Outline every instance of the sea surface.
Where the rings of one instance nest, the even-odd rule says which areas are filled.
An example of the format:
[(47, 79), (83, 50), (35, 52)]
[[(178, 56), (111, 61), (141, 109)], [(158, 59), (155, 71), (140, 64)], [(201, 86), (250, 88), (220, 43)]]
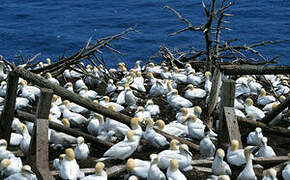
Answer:
[[(144, 64), (149, 57), (156, 53), (161, 45), (164, 45), (171, 49), (182, 49), (194, 48), (195, 50), (204, 49), (203, 33), (199, 32), (187, 32), (174, 36), (168, 36), (169, 34), (186, 27), (184, 23), (178, 19), (172, 11), (163, 7), (167, 5), (177, 10), (195, 26), (199, 26), (205, 22), (205, 17), (200, 0), (96, 0), (2, 0), (0, 4), (0, 54), (10, 60), (18, 61), (16, 55), (21, 53), (26, 59), (30, 58), (36, 54), (41, 53), (38, 59), (44, 60), (48, 57), (56, 61), (59, 57), (68, 56), (79, 49), (84, 47), (89, 38), (92, 37), (92, 42), (103, 37), (116, 34), (130, 27), (136, 26), (138, 33), (131, 33), (127, 35), (127, 39), (121, 39), (113, 42), (112, 46), (117, 49), (123, 54), (122, 56), (114, 54), (108, 51), (104, 51), (105, 62), (107, 66), (113, 67), (119, 62), (124, 61), (130, 66), (134, 65), (136, 60), (141, 60)], [(225, 19), (231, 22), (225, 25), (232, 31), (224, 30), (221, 38), (225, 41), (234, 38), (240, 39), (236, 44), (242, 45), (256, 43), (261, 41), (272, 40), (282, 41), (281, 43), (258, 48), (266, 58), (270, 59), (279, 54), (280, 54), (279, 63), (283, 65), (290, 65), (290, 61), (288, 60), (290, 49), (290, 0), (260, 0), (256, 1), (244, 0), (235, 0), (230, 12), (235, 16)], [(204, 0), (206, 6), (212, 1)], [(156, 63), (161, 59), (155, 59)]]

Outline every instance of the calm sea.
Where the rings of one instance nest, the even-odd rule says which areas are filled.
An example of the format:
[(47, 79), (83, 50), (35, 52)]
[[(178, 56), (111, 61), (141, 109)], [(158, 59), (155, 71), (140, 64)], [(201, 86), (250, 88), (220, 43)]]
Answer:
[[(104, 0), (29, 0), (3, 0), (0, 5), (0, 54), (10, 60), (16, 59), (15, 56), (21, 52), (27, 59), (37, 53), (42, 52), (41, 59), (49, 57), (54, 60), (62, 56), (68, 56), (85, 45), (87, 41), (91, 36), (93, 40), (106, 36), (116, 34), (128, 28), (136, 25), (139, 33), (129, 33), (128, 39), (118, 40), (111, 45), (122, 52), (123, 56), (114, 55), (109, 52), (105, 52), (105, 61), (108, 66), (114, 66), (117, 62), (124, 61), (132, 66), (136, 60), (141, 60), (144, 62), (152, 55), (157, 52), (160, 45), (165, 45), (171, 49), (175, 48), (182, 49), (192, 48), (203, 49), (202, 32), (186, 32), (173, 37), (167, 35), (186, 26), (170, 11), (163, 8), (166, 4), (178, 10), (185, 17), (191, 21), (193, 25), (201, 25), (205, 20), (202, 5), (200, 0), (185, 0), (181, 1), (175, 0)], [(285, 64), (290, 65), (290, 61), (288, 60), (290, 45), (290, 0), (260, 0), (256, 1), (244, 0), (240, 1), (232, 1), (236, 4), (231, 8), (231, 12), (236, 16), (227, 19), (231, 22), (226, 26), (234, 30), (224, 32), (222, 36), (222, 40), (228, 40), (234, 38), (238, 38), (241, 45), (254, 43), (267, 40), (283, 40), (280, 44), (270, 45), (259, 49), (268, 59), (278, 54), (282, 55), (279, 59), (280, 64)], [(204, 0), (205, 4), (209, 4), (210, 0)]]

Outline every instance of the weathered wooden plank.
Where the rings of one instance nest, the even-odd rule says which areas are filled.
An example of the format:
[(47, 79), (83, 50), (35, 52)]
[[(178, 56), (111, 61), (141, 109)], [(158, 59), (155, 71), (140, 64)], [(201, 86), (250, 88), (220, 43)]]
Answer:
[(16, 95), (18, 84), (18, 80), (19, 78), (17, 74), (13, 72), (9, 72), (8, 75), (8, 80), (6, 94), (4, 108), (1, 115), (0, 120), (0, 139), (5, 139), (8, 143), (10, 142), (11, 132), (11, 125), (15, 115), (15, 110), (14, 112), (16, 100)]
[(242, 145), (241, 137), (239, 128), (236, 116), (235, 117), (235, 112), (233, 107), (224, 107), (224, 111), (227, 129), (228, 136), (230, 141), (228, 142), (231, 142), (233, 140), (238, 140), (240, 145), (240, 148), (243, 148)]
[(223, 71), (225, 75), (244, 75), (249, 74), (247, 75), (254, 74), (290, 74), (290, 66), (273, 66), (255, 65), (222, 65), (218, 67), (220, 67), (221, 71)]
[(39, 172), (43, 180), (44, 179), (55, 179), (50, 175), (49, 168), (49, 151), (48, 146), (49, 148), (48, 135), (48, 123), (49, 125), (48, 118), (51, 104), (51, 100), (53, 95), (53, 91), (49, 89), (44, 88), (40, 88), (41, 92), (39, 100), (37, 107), (36, 114), (34, 122), (34, 128), (30, 146), (30, 153), (31, 161), (35, 161), (35, 165)]
[(264, 166), (265, 165), (277, 164), (287, 161), (289, 161), (290, 159), (288, 156), (278, 156), (274, 157), (255, 157), (253, 160), (254, 163), (260, 164)]
[[(220, 91), (220, 86), (222, 82), (221, 79), (222, 74), (219, 69), (220, 68), (216, 68), (214, 72), (213, 79), (212, 87), (210, 93), (208, 107), (208, 117), (210, 117), (216, 106), (218, 102), (218, 99)], [(211, 129), (213, 125), (212, 118), (208, 118), (208, 121), (206, 123)]]
[(231, 80), (224, 80), (223, 82), (221, 94), (221, 101), (219, 121), (219, 134), (218, 138), (219, 142), (223, 143), (227, 143), (229, 142), (228, 131), (224, 114), (224, 107), (234, 107), (235, 89), (235, 81)]

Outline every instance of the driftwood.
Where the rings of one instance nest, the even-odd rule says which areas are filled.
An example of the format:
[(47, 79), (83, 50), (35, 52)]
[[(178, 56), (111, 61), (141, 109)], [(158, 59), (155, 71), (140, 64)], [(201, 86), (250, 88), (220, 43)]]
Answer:
[(246, 65), (221, 65), (219, 67), (224, 74), (227, 75), (243, 75), (248, 74), (246, 75), (255, 74), (290, 74), (290, 66), (264, 66)]
[(274, 157), (256, 157), (253, 159), (254, 163), (259, 164), (263, 165), (261, 166), (269, 165), (278, 164), (283, 162), (288, 161), (290, 160), (288, 157), (289, 156), (278, 156)]
[(266, 132), (275, 134), (276, 135), (289, 138), (290, 136), (290, 130), (286, 128), (275, 126), (273, 127), (261, 122), (251, 120), (240, 117), (237, 117), (238, 123), (247, 127), (253, 129), (257, 127), (263, 128), (261, 129)]

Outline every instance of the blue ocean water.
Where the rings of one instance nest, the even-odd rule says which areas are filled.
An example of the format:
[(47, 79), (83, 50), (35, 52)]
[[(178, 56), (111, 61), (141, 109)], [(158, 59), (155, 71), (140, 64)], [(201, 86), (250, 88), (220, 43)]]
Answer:
[[(129, 33), (128, 39), (115, 41), (112, 45), (124, 54), (124, 56), (117, 56), (109, 52), (105, 52), (105, 61), (108, 66), (114, 66), (117, 62), (124, 61), (128, 63), (132, 66), (136, 60), (141, 60), (144, 62), (152, 55), (158, 51), (159, 46), (164, 44), (171, 49), (176, 48), (187, 48), (194, 47), (198, 49), (203, 49), (204, 45), (201, 32), (186, 32), (173, 37), (167, 35), (185, 27), (184, 23), (178, 20), (176, 16), (169, 10), (162, 7), (168, 5), (179, 11), (182, 15), (190, 20), (193, 25), (201, 25), (205, 20), (201, 2), (200, 0), (185, 0), (181, 1), (173, 0), (148, 0), (144, 1), (128, 0), (86, 0), (82, 1), (74, 0), (10, 0), (8, 1), (2, 1), (0, 5), (0, 54), (10, 60), (16, 59), (15, 56), (21, 51), (25, 58), (31, 57), (37, 53), (42, 52), (41, 59), (49, 57), (54, 60), (58, 59), (62, 55), (68, 56), (85, 45), (87, 41), (91, 36), (93, 40), (106, 36), (116, 34), (128, 28), (136, 25), (139, 33)], [(234, 30), (223, 33), (222, 39), (227, 40), (238, 37), (240, 45), (249, 44), (267, 40), (282, 40), (283, 42), (274, 45), (258, 48), (268, 59), (278, 54), (282, 55), (279, 59), (280, 64), (285, 64), (290, 65), (288, 58), (290, 46), (290, 0), (261, 0), (257, 1), (243, 0), (234, 2), (230, 12), (236, 16), (227, 19), (232, 22), (226, 26)], [(211, 0), (204, 0), (205, 4), (209, 4)]]

